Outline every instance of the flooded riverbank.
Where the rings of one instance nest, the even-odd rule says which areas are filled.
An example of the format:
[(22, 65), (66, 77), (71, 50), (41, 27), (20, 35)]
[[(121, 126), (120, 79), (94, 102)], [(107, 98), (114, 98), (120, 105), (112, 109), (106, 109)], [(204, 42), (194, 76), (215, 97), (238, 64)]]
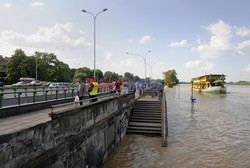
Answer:
[(168, 113), (169, 128), (168, 147), (166, 148), (161, 147), (161, 141), (160, 137), (154, 137), (139, 135), (127, 134), (120, 145), (115, 149), (105, 164), (104, 168), (119, 167), (143, 167), (166, 168), (170, 167), (177, 168), (190, 167), (194, 168), (215, 167), (222, 168), (226, 167), (231, 168), (235, 167), (240, 168), (250, 167), (250, 110), (250, 86), (227, 86), (228, 95), (217, 95), (194, 93), (197, 100), (195, 106), (195, 110), (191, 113), (190, 102), (190, 89), (189, 85), (181, 85), (180, 90), (180, 99), (178, 88), (167, 89)]

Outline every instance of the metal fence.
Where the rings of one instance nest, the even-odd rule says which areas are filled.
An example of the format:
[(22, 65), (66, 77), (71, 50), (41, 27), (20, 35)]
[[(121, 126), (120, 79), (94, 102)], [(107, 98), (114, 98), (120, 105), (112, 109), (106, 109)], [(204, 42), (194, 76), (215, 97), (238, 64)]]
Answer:
[[(64, 99), (76, 96), (77, 92), (77, 88), (73, 87), (68, 87), (66, 88), (32, 88), (26, 89), (28, 88), (23, 88), (17, 89), (17, 88), (2, 90), (4, 89), (1, 89), (0, 94), (0, 108), (9, 106), (20, 105), (30, 103), (35, 103), (40, 102), (60, 99)], [(104, 93), (111, 92), (110, 90), (103, 88), (101, 88), (97, 91), (100, 93)], [(86, 90), (86, 94), (87, 96), (87, 92)]]

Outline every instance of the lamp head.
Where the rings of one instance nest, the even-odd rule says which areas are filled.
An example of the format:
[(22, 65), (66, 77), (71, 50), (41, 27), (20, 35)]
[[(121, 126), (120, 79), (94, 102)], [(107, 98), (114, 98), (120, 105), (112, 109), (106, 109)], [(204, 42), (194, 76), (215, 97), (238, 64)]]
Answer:
[(85, 10), (83, 10), (81, 11), (86, 13), (88, 11)]
[(105, 8), (104, 7), (103, 12), (107, 11), (107, 8)]

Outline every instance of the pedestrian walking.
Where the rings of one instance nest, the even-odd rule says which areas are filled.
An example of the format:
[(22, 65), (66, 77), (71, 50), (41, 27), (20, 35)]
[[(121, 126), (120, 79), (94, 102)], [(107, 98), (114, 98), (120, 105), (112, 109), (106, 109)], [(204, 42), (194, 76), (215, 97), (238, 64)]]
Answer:
[(83, 83), (81, 79), (78, 79), (78, 85), (77, 94), (79, 98), (80, 104), (81, 105), (84, 103), (82, 102), (85, 91), (85, 88)]

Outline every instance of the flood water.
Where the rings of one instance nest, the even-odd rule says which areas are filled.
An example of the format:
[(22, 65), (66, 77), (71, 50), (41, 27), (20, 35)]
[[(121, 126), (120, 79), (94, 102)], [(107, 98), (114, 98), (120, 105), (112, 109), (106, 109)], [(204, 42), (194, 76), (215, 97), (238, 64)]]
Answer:
[(191, 113), (190, 97), (191, 91), (189, 85), (180, 85), (180, 97), (178, 87), (167, 90), (168, 112), (168, 124), (169, 128), (168, 147), (161, 147), (161, 141), (160, 137), (156, 137), (140, 135), (126, 134), (121, 143), (115, 149), (109, 157), (104, 165), (105, 168), (190, 168), (250, 168), (250, 86), (227, 86), (227, 95), (219, 95), (195, 93), (197, 100), (195, 106), (195, 110)]

